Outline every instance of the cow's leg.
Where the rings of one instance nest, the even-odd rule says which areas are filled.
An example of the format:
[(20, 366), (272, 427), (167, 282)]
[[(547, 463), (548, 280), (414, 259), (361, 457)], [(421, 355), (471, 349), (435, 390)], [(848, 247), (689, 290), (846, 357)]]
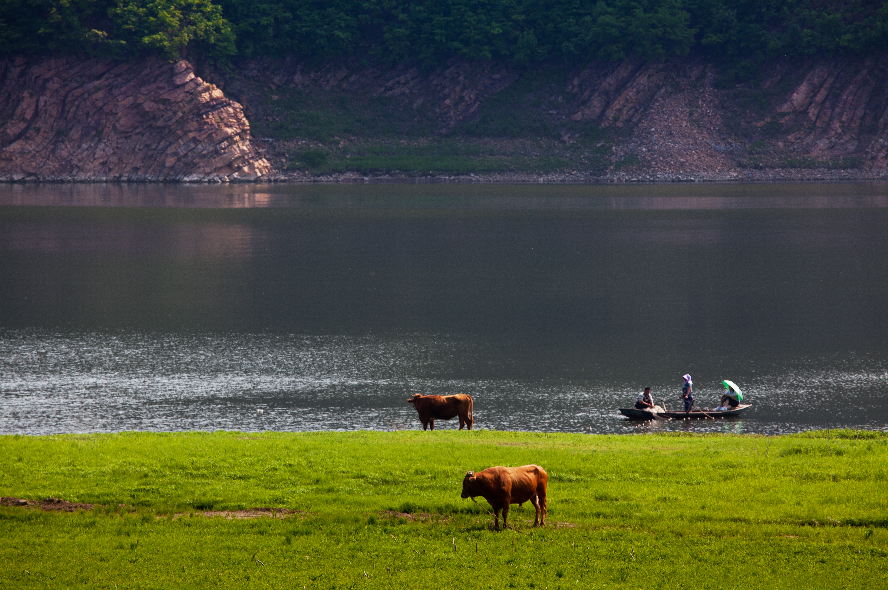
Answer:
[(473, 419), (472, 417), (469, 417), (466, 419), (468, 431), (473, 429)]
[(538, 526), (540, 518), (541, 509), (539, 500), (537, 495), (531, 498), (532, 503), (535, 508), (535, 520), (533, 525), (534, 527)]
[(429, 420), (430, 429), (433, 431), (434, 429), (434, 420), (432, 419)]
[(538, 500), (540, 505), (541, 513), (541, 519), (540, 526), (545, 526), (545, 523), (547, 511), (547, 501), (546, 492), (544, 488), (540, 494), (538, 491)]
[(428, 422), (427, 420), (423, 420), (422, 422), (424, 431), (427, 430), (428, 430)]
[(508, 514), (509, 510), (509, 503), (507, 500), (503, 507), (503, 528), (506, 529), (508, 528), (507, 521)]
[(463, 430), (464, 427), (466, 422), (465, 421), (461, 416), (459, 419), (459, 430)]

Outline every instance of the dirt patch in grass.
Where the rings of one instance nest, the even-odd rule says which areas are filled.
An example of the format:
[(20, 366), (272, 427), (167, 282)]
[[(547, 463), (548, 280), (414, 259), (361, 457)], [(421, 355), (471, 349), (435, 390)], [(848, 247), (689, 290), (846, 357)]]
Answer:
[(546, 526), (550, 526), (557, 529), (567, 528), (569, 529), (578, 528), (578, 524), (574, 523), (566, 522), (549, 522)]
[[(265, 517), (276, 518), (286, 518), (296, 516), (305, 516), (306, 512), (282, 508), (261, 507), (252, 509), (238, 510), (212, 511), (200, 511), (177, 513), (171, 518), (174, 520), (189, 516), (217, 517), (229, 520), (254, 519)], [(42, 500), (32, 500), (8, 497), (1, 497), (0, 506), (36, 509), (58, 512), (74, 512), (80, 510), (86, 511), (94, 509), (97, 505), (85, 503), (74, 503), (54, 498), (49, 498)], [(378, 512), (380, 518), (391, 520), (398, 520), (403, 519), (408, 522), (444, 522), (449, 521), (450, 517), (439, 514), (425, 513), (409, 513), (390, 510)], [(579, 525), (574, 523), (550, 521), (546, 526), (550, 528), (575, 528)]]
[(407, 513), (388, 510), (379, 513), (380, 517), (388, 519), (398, 520), (402, 518), (409, 522), (419, 521), (420, 522), (435, 521), (437, 522), (450, 520), (449, 518), (440, 514), (422, 513)]
[[(279, 518), (284, 518), (303, 513), (285, 508), (276, 508), (263, 507), (251, 509), (241, 510), (215, 511), (194, 512), (193, 514), (197, 516), (214, 517), (222, 517), (228, 520), (251, 519), (264, 517)], [(177, 518), (188, 515), (184, 513), (173, 516)]]
[(84, 503), (74, 503), (55, 498), (49, 498), (41, 500), (31, 500), (8, 497), (2, 497), (0, 500), (0, 505), (4, 506), (40, 509), (46, 511), (69, 512), (74, 512), (80, 510), (92, 510), (95, 505)]
[[(252, 519), (264, 517), (279, 518), (285, 518), (304, 513), (285, 508), (260, 507), (245, 510), (209, 511), (198, 511), (174, 514), (173, 519), (191, 515), (209, 517), (221, 517), (229, 520), (242, 519)], [(33, 500), (9, 497), (1, 497), (0, 506), (36, 509), (55, 512), (75, 512), (81, 510), (86, 511), (93, 510), (98, 505), (86, 503), (75, 503), (55, 498), (49, 498), (41, 500)]]

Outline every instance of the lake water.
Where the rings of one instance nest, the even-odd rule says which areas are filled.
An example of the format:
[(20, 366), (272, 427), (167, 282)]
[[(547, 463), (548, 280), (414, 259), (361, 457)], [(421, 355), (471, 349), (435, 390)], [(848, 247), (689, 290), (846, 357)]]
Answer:
[[(214, 430), (279, 431), (422, 428), (406, 399), (414, 392), (473, 395), (477, 429), (610, 433), (680, 430), (775, 434), (817, 428), (888, 429), (888, 184), (863, 184), (554, 186), (550, 185), (244, 185), (220, 186), (141, 185), (0, 185), (0, 434), (82, 432)], [(618, 415), (645, 385), (676, 409), (682, 374), (692, 373), (698, 404), (710, 408), (719, 400), (721, 379), (737, 381), (753, 406), (741, 420), (662, 422), (639, 426)]]

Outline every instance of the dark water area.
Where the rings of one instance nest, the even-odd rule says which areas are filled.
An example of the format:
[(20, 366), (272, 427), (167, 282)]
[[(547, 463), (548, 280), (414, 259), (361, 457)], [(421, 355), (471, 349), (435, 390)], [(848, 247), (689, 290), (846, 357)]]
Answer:
[[(421, 427), (406, 399), (413, 393), (468, 393), (475, 398), (476, 428), (607, 433), (680, 430), (771, 434), (821, 428), (888, 429), (888, 183), (857, 184), (561, 186), (545, 185), (0, 185), (0, 434), (206, 430), (386, 430)], [(729, 421), (667, 422), (639, 426), (618, 415), (645, 385), (675, 409), (682, 374), (692, 373), (699, 406), (715, 406), (722, 378), (738, 382), (752, 407), (743, 418)]]

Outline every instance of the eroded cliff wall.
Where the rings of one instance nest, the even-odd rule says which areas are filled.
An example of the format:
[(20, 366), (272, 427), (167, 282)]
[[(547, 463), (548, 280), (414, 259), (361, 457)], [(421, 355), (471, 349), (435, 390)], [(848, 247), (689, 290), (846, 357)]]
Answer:
[[(882, 178), (888, 176), (888, 55), (866, 57), (776, 61), (765, 66), (755, 83), (725, 84), (716, 65), (694, 58), (657, 62), (636, 61), (522, 69), (509, 64), (455, 60), (431, 70), (408, 64), (380, 67), (356, 60), (313, 65), (290, 59), (245, 59), (224, 70), (201, 63), (202, 81), (186, 61), (171, 64), (151, 59), (124, 63), (67, 59), (0, 61), (0, 178), (60, 180), (313, 180), (321, 174), (294, 161), (294, 155), (310, 146), (327, 151), (341, 169), (367, 145), (425, 143), (425, 138), (492, 138), (511, 151), (549, 149), (577, 180), (799, 178)], [(252, 143), (245, 113), (264, 134), (261, 151)], [(518, 135), (495, 135), (506, 117), (514, 120)], [(358, 131), (349, 130), (360, 120), (375, 122)], [(316, 131), (321, 119), (333, 121), (323, 133)], [(516, 168), (511, 177), (521, 180), (522, 169)]]
[(16, 58), (0, 61), (0, 179), (17, 180), (212, 181), (254, 180), (270, 172), (270, 164), (251, 146), (249, 125), (239, 104), (226, 98), (219, 89), (197, 77), (188, 61), (169, 63), (156, 58), (119, 62), (104, 60)]
[[(657, 180), (681, 176), (705, 179), (824, 177), (824, 169), (834, 176), (881, 178), (888, 172), (888, 55), (862, 57), (775, 61), (765, 64), (755, 81), (726, 84), (717, 65), (695, 58), (650, 62), (628, 59), (618, 63), (595, 62), (582, 66), (520, 70), (509, 64), (455, 61), (427, 71), (407, 64), (384, 68), (341, 62), (315, 66), (292, 60), (244, 60), (232, 74), (217, 73), (218, 82), (249, 105), (247, 113), (262, 129), (272, 129), (288, 118), (279, 103), (294, 104), (292, 96), (312, 97), (317, 106), (347, 100), (354, 107), (384, 98), (409, 139), (412, 121), (431, 121), (429, 127), (437, 137), (474, 137), (477, 121), (511, 118), (527, 123), (523, 136), (499, 136), (533, 141), (549, 137), (565, 145), (583, 141), (582, 129), (601, 129), (598, 151), (609, 149), (606, 170), (584, 171), (581, 157), (571, 167), (589, 178), (636, 177), (640, 171)], [(343, 133), (324, 146), (336, 150), (335, 143), (349, 134)], [(310, 131), (300, 137), (296, 128), (297, 142), (312, 139)], [(280, 151), (294, 151), (293, 141)]]

